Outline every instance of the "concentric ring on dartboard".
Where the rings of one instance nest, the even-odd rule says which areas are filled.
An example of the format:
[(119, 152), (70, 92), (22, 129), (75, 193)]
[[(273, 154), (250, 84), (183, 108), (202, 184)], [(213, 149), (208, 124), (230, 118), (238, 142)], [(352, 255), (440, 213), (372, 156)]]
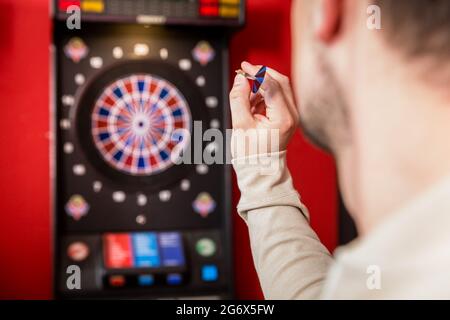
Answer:
[[(173, 164), (169, 154), (176, 146), (192, 152), (193, 147), (184, 136), (178, 142), (171, 139), (171, 133), (178, 128), (192, 131), (193, 121), (209, 122), (203, 97), (198, 88), (187, 74), (168, 62), (154, 60), (135, 60), (114, 65), (106, 69), (88, 82), (77, 100), (75, 112), (75, 118), (78, 141), (88, 159), (96, 169), (109, 178), (111, 182), (121, 185), (125, 183), (130, 187), (139, 189), (142, 185), (155, 190), (176, 182), (185, 177), (194, 166), (186, 164)], [(190, 142), (202, 137), (197, 137), (191, 132)]]
[(107, 163), (116, 169), (132, 175), (151, 175), (162, 171), (173, 165), (172, 153), (175, 147), (179, 150), (185, 149), (191, 130), (191, 117), (188, 105), (184, 97), (176, 87), (168, 81), (150, 74), (136, 74), (116, 80), (107, 87), (97, 101), (92, 112), (92, 134), (95, 144)]

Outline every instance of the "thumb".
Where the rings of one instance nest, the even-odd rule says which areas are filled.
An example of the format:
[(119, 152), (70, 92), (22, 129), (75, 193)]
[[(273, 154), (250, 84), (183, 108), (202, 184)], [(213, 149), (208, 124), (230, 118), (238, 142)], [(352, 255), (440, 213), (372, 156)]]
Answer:
[(243, 75), (237, 74), (234, 80), (234, 84), (230, 93), (230, 102), (232, 122), (233, 128), (236, 129), (240, 128), (244, 129), (250, 127), (253, 123), (254, 119), (251, 113), (250, 98), (250, 92), (251, 94), (250, 86), (247, 80)]

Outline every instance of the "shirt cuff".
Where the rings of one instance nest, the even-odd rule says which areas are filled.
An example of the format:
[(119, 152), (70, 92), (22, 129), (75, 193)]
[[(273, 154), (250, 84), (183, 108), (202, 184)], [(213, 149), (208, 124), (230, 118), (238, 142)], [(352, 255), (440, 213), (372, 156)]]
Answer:
[(286, 151), (284, 151), (233, 159), (232, 164), (236, 173), (238, 185), (241, 192), (241, 197), (237, 207), (239, 215), (246, 221), (248, 211), (259, 209), (264, 207), (285, 206), (290, 206), (297, 207), (309, 221), (309, 215), (307, 209), (301, 202), (298, 192), (294, 189), (291, 176), (286, 163)]

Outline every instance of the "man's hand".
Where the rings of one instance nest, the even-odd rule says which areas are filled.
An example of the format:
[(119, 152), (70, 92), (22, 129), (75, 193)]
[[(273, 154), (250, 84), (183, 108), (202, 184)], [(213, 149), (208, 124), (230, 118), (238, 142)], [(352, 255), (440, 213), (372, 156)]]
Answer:
[[(285, 150), (298, 125), (299, 117), (299, 113), (296, 107), (293, 96), (288, 77), (285, 76), (272, 69), (268, 68), (264, 81), (258, 93), (252, 94), (248, 81), (243, 75), (237, 74), (235, 78), (233, 87), (230, 93), (230, 100), (233, 130), (232, 143), (232, 154), (234, 158), (239, 157), (281, 151)], [(244, 71), (249, 74), (254, 74), (259, 70), (261, 66), (255, 66), (243, 61), (241, 66)], [(272, 137), (277, 137), (277, 141), (271, 141)], [(249, 135), (248, 132), (253, 132), (253, 135)]]

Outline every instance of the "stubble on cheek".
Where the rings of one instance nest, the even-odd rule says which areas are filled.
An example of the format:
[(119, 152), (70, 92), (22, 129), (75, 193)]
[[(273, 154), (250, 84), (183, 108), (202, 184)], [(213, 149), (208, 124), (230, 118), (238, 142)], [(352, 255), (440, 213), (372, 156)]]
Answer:
[(349, 107), (342, 89), (339, 82), (328, 65), (325, 58), (318, 54), (317, 59), (317, 72), (315, 72), (314, 79), (311, 83), (304, 83), (303, 86), (309, 86), (307, 90), (302, 90), (300, 122), (303, 131), (306, 137), (314, 144), (320, 148), (330, 153), (335, 154), (342, 148), (351, 143)]

